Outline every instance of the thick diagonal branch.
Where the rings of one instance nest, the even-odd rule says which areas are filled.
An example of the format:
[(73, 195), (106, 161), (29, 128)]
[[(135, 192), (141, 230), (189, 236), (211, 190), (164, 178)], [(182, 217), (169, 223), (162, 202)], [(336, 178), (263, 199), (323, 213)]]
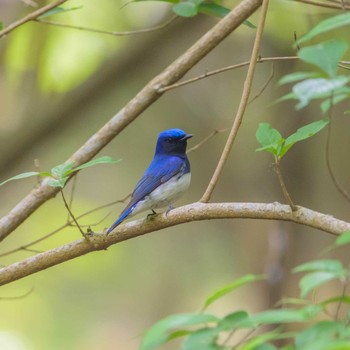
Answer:
[[(202, 37), (190, 48), (181, 56), (177, 59), (160, 74), (146, 85), (136, 96), (107, 123), (97, 132), (78, 150), (69, 158), (68, 162), (74, 162), (76, 166), (85, 163), (91, 159), (117, 135), (143, 112), (148, 107), (163, 95), (159, 91), (160, 88), (176, 82), (208, 53), (214, 48), (256, 10), (261, 4), (263, 0), (244, 0)], [(13, 208), (7, 215), (0, 219), (0, 241), (5, 238), (29, 216), (46, 201), (56, 195), (59, 190), (48, 186), (46, 181), (43, 181), (38, 188), (35, 189)]]
[(89, 240), (81, 239), (65, 245), (34, 256), (0, 269), (0, 285), (7, 284), (35, 273), (86, 254), (93, 251), (104, 250), (110, 246), (117, 243), (169, 227), (189, 222), (213, 219), (241, 218), (279, 220), (289, 221), (321, 230), (336, 235), (350, 229), (350, 223), (339, 220), (330, 215), (326, 215), (303, 207), (297, 207), (297, 211), (291, 212), (289, 205), (284, 205), (277, 203), (268, 204), (264, 203), (195, 203), (174, 209), (167, 214), (159, 215), (154, 219), (147, 222), (143, 219), (135, 221), (119, 226), (108, 236), (104, 233), (94, 233)]

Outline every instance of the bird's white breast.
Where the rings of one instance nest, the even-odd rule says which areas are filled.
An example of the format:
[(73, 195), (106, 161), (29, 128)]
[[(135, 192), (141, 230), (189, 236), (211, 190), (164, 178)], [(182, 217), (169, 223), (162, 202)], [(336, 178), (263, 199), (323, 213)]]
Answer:
[(131, 215), (134, 215), (140, 212), (148, 210), (153, 209), (171, 206), (171, 204), (178, 200), (187, 190), (190, 184), (191, 176), (190, 172), (182, 175), (176, 175), (166, 182), (158, 187), (141, 201), (136, 205)]

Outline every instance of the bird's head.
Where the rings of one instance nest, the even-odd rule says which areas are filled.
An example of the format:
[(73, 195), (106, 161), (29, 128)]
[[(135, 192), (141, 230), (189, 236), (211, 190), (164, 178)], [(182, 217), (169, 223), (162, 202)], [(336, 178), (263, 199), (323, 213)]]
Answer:
[(172, 129), (161, 132), (158, 137), (155, 155), (164, 154), (175, 154), (184, 155), (186, 152), (187, 140), (194, 135), (186, 134), (183, 130), (179, 129)]

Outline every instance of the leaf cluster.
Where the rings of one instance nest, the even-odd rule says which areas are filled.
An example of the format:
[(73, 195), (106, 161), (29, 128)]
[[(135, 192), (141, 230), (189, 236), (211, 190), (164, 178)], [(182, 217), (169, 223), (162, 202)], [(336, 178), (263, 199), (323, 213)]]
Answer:
[[(246, 275), (219, 289), (210, 295), (204, 302), (200, 313), (188, 313), (171, 315), (155, 324), (145, 335), (139, 350), (154, 350), (163, 344), (178, 338), (184, 338), (180, 350), (227, 350), (231, 349), (248, 350), (278, 350), (274, 343), (278, 340), (284, 339), (287, 344), (279, 348), (285, 350), (328, 350), (347, 349), (350, 342), (350, 327), (348, 318), (341, 320), (332, 315), (330, 320), (324, 318), (329, 315), (327, 307), (341, 303), (349, 309), (350, 303), (350, 297), (343, 294), (318, 302), (308, 300), (307, 296), (311, 293), (315, 293), (317, 289), (329, 282), (335, 280), (340, 281), (342, 285), (346, 285), (350, 276), (350, 268), (345, 268), (341, 262), (337, 260), (326, 259), (312, 261), (298, 266), (291, 271), (295, 273), (306, 273), (300, 280), (300, 298), (293, 298), (282, 300), (280, 309), (271, 309), (253, 314), (246, 310), (236, 310), (222, 317), (206, 312), (207, 308), (216, 301), (237, 289), (257, 281), (265, 279), (265, 276), (253, 275)], [(235, 345), (228, 345), (231, 335), (242, 330), (259, 330), (258, 335), (252, 335)], [(342, 234), (336, 241), (335, 246), (350, 244), (350, 231)], [(286, 331), (287, 326), (296, 323), (304, 327), (302, 331)], [(270, 326), (267, 331), (263, 331), (268, 324)]]
[(22, 173), (12, 177), (0, 183), (0, 187), (10, 181), (22, 179), (35, 176), (40, 177), (49, 177), (48, 184), (49, 186), (54, 187), (64, 188), (65, 185), (69, 178), (73, 173), (86, 168), (100, 164), (110, 164), (119, 162), (121, 160), (113, 160), (111, 157), (105, 156), (93, 160), (76, 167), (74, 167), (74, 163), (70, 162), (64, 163), (56, 166), (52, 168), (50, 172), (37, 172), (35, 171)]
[[(311, 46), (304, 47), (297, 53), (302, 62), (312, 65), (314, 70), (306, 72), (296, 72), (286, 75), (280, 80), (279, 84), (293, 83), (297, 82), (292, 88), (292, 92), (282, 97), (277, 101), (283, 101), (289, 99), (295, 99), (299, 101), (296, 106), (296, 109), (301, 109), (307, 106), (313, 100), (322, 99), (321, 110), (325, 113), (329, 110), (330, 106), (338, 103), (350, 97), (350, 88), (347, 86), (350, 80), (350, 75), (339, 74), (339, 63), (348, 49), (348, 43), (344, 40), (330, 40)], [(297, 46), (298, 45), (328, 31), (350, 25), (350, 13), (344, 13), (325, 20), (321, 22), (296, 42)]]

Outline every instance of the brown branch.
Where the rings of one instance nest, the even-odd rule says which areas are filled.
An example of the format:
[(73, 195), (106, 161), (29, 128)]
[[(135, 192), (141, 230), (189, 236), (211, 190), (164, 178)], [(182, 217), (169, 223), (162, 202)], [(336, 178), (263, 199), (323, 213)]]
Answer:
[(250, 61), (239, 106), (229, 135), (223, 151), (218, 164), (206, 190), (200, 201), (205, 202), (209, 201), (219, 179), (227, 160), (242, 121), (249, 98), (255, 70), (259, 55), (260, 46), (267, 12), (269, 0), (263, 0), (261, 12), (255, 38)]
[(189, 149), (187, 152), (187, 154), (188, 154), (196, 150), (201, 147), (201, 146), (207, 142), (213, 137), (218, 134), (229, 130), (229, 128), (224, 128), (226, 129), (216, 130), (215, 130), (212, 132), (210, 134), (197, 144)]
[(157, 31), (163, 29), (172, 23), (175, 19), (179, 18), (176, 16), (174, 16), (162, 24), (158, 25), (154, 27), (142, 29), (131, 31), (115, 32), (117, 31), (110, 31), (95, 29), (87, 27), (78, 26), (52, 21), (45, 20), (41, 19), (35, 19), (35, 22), (53, 26), (65, 28), (85, 31), (90, 32), (115, 36), (127, 36), (140, 34), (152, 32)]
[[(0, 254), (0, 258), (23, 250), (26, 251), (33, 251), (29, 249), (28, 248), (43, 241), (47, 239), (66, 228), (73, 225), (73, 220), (69, 220), (64, 224), (52, 231), (37, 239), (19, 247), (6, 251)], [(115, 201), (111, 203), (105, 204), (96, 208), (94, 208), (78, 216), (77, 215), (77, 219), (80, 219), (92, 213), (110, 206), (119, 203), (125, 203), (125, 201), (132, 195), (130, 194), (124, 198), (120, 200)], [(103, 218), (104, 220), (109, 214)]]
[[(159, 92), (165, 92), (169, 90), (173, 89), (192, 83), (211, 76), (225, 72), (231, 70), (243, 67), (249, 65), (251, 61), (250, 60), (238, 64), (232, 65), (214, 70), (209, 72), (207, 72), (201, 75), (181, 82), (164, 87), (159, 89)], [(297, 60), (300, 58), (297, 56), (287, 56), (283, 57), (269, 57), (263, 58), (259, 57), (257, 61), (257, 63), (261, 63), (269, 61), (290, 60)]]
[[(205, 34), (190, 48), (182, 55), (171, 64), (160, 74), (151, 81), (123, 108), (108, 122), (98, 131), (79, 149), (68, 159), (68, 162), (72, 162), (77, 166), (82, 164), (90, 160), (117, 135), (141, 114), (144, 110), (161, 97), (161, 95), (158, 91), (161, 87), (175, 83), (208, 53), (213, 49), (233, 31), (261, 6), (262, 0), (244, 0)], [(47, 180), (44, 180), (38, 187), (33, 190), (6, 215), (0, 219), (0, 242), (5, 238), (29, 216), (46, 201), (54, 196), (58, 193), (58, 189), (47, 185)]]
[(50, 10), (64, 3), (69, 0), (58, 0), (41, 8), (31, 13), (19, 20), (11, 24), (2, 30), (0, 32), (0, 38), (8, 34), (15, 29), (24, 24), (37, 18)]
[(108, 237), (105, 232), (92, 234), (89, 241), (83, 238), (78, 240), (34, 256), (0, 269), (0, 285), (4, 285), (59, 264), (78, 257), (93, 251), (105, 250), (111, 245), (131, 239), (149, 233), (180, 224), (196, 221), (215, 219), (240, 218), (278, 220), (293, 222), (324, 231), (334, 235), (338, 235), (350, 229), (350, 223), (337, 219), (330, 215), (326, 215), (300, 206), (296, 212), (291, 212), (289, 205), (284, 205), (275, 202), (270, 204), (262, 203), (196, 203), (188, 205), (172, 210), (166, 214), (158, 215), (151, 221), (144, 219), (133, 221), (117, 227)]

